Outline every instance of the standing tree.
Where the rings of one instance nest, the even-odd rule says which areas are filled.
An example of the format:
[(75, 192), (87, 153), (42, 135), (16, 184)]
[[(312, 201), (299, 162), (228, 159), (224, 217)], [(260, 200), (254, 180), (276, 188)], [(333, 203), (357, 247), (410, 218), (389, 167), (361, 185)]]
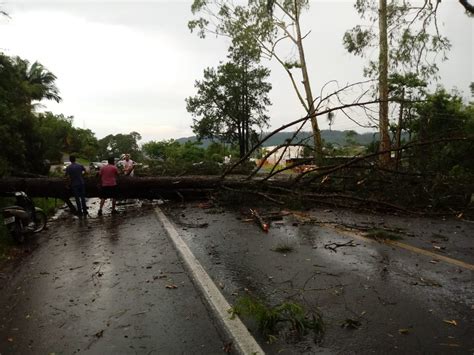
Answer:
[(44, 99), (60, 102), (61, 98), (59, 95), (59, 91), (55, 83), (57, 77), (45, 68), (42, 64), (35, 62), (30, 65), (29, 61), (16, 56), (14, 59), (14, 64), (21, 79), (23, 80), (31, 101), (40, 101)]
[(141, 151), (138, 145), (138, 141), (141, 140), (141, 135), (136, 132), (132, 132), (128, 134), (119, 134), (113, 135), (111, 134), (103, 138), (98, 141), (98, 145), (99, 157), (102, 159), (106, 159), (109, 157), (113, 157), (118, 158), (123, 154), (127, 153), (131, 154), (133, 160), (137, 160), (141, 159)]
[(43, 168), (43, 162), (45, 151), (42, 138), (39, 130), (37, 117), (32, 112), (32, 102), (44, 99), (51, 99), (60, 100), (58, 91), (54, 84), (56, 77), (38, 63), (31, 67), (27, 61), (17, 57), (12, 59), (0, 52), (0, 140), (3, 144), (3, 148), (0, 154), (0, 175), (6, 175), (15, 172), (40, 172)]
[[(369, 77), (377, 77), (380, 104), (379, 115), (380, 144), (379, 151), (386, 151), (390, 149), (388, 106), (388, 77), (393, 73), (407, 74), (412, 73), (424, 80), (435, 78), (438, 70), (436, 61), (441, 54), (441, 61), (446, 59), (446, 52), (450, 49), (450, 44), (447, 38), (440, 35), (436, 19), (436, 13), (439, 2), (426, 1), (420, 6), (412, 5), (409, 0), (401, 2), (392, 0), (387, 4), (387, 0), (357, 0), (355, 6), (357, 11), (363, 19), (367, 19), (370, 25), (365, 28), (359, 25), (345, 33), (343, 40), (346, 49), (355, 55), (364, 56), (371, 48), (378, 47), (379, 51), (379, 62), (370, 59), (369, 64), (365, 69), (364, 74)], [(373, 25), (378, 22), (379, 26), (378, 36), (372, 32), (370, 24)], [(381, 164), (387, 164), (389, 160), (389, 154), (381, 154)]]
[[(317, 162), (321, 162), (323, 157), (322, 142), (321, 135), (317, 119), (317, 112), (310, 82), (303, 41), (308, 34), (303, 34), (300, 25), (301, 13), (309, 7), (309, 0), (249, 0), (247, 6), (235, 5), (233, 1), (211, 0), (213, 1), (194, 0), (192, 7), (193, 14), (202, 14), (197, 20), (190, 21), (188, 25), (192, 32), (195, 28), (203, 39), (207, 33), (212, 33), (230, 37), (234, 46), (244, 49), (248, 53), (258, 58), (265, 57), (270, 59), (275, 58), (282, 66), (287, 73), (298, 98), (311, 122), (313, 134), (314, 148), (314, 157)], [(285, 60), (278, 53), (277, 48), (283, 40), (289, 40), (297, 50), (297, 57), (291, 60)], [(300, 71), (301, 79), (295, 78), (295, 69)]]
[(264, 81), (269, 77), (269, 70), (254, 64), (251, 58), (242, 54), (237, 55), (234, 50), (233, 60), (218, 66), (217, 70), (210, 68), (204, 69), (204, 79), (195, 83), (197, 90), (197, 96), (186, 98), (187, 109), (194, 117), (192, 130), (197, 134), (199, 139), (206, 138), (217, 139), (223, 142), (238, 144), (241, 158), (248, 152), (256, 136), (254, 127), (262, 128), (269, 125), (265, 107), (271, 104), (268, 95), (272, 85)]

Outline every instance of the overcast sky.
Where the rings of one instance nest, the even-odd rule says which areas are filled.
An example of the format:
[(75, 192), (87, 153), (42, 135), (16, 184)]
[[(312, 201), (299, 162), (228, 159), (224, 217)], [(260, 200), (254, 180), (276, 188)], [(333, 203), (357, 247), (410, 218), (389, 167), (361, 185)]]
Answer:
[[(185, 108), (185, 98), (195, 94), (194, 81), (202, 78), (203, 68), (216, 66), (226, 58), (228, 42), (221, 38), (209, 37), (203, 40), (188, 31), (187, 23), (192, 17), (190, 10), (191, 1), (47, 1), (26, 1), (6, 0), (2, 6), (10, 15), (10, 19), (0, 18), (0, 50), (9, 55), (18, 55), (32, 62), (39, 61), (58, 77), (57, 82), (63, 101), (59, 104), (44, 101), (47, 110), (74, 116), (74, 126), (91, 129), (99, 139), (109, 134), (139, 132), (143, 138), (142, 142), (190, 136), (192, 118)], [(346, 52), (342, 45), (343, 32), (361, 22), (353, 8), (354, 0), (313, 0), (309, 11), (303, 17), (303, 27), (311, 32), (305, 44), (312, 84), (318, 95), (322, 84), (336, 79), (341, 85), (361, 80), (364, 61)], [(453, 45), (448, 62), (441, 65), (442, 84), (448, 89), (456, 88), (468, 96), (469, 83), (473, 81), (474, 61), (473, 19), (467, 17), (457, 0), (444, 0), (440, 6), (439, 17), (442, 32), (449, 37)], [(273, 86), (270, 96), (273, 103), (269, 110), (273, 129), (304, 114), (285, 73), (276, 63), (263, 61), (272, 71), (270, 80)], [(332, 129), (361, 129), (352, 122), (338, 116)], [(321, 120), (321, 129), (328, 128), (327, 121)]]

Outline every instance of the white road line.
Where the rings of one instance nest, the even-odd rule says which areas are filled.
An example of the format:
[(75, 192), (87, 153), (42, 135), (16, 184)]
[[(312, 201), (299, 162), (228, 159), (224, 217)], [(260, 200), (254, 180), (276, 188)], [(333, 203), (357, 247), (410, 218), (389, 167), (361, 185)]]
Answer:
[(264, 352), (238, 317), (231, 317), (229, 311), (231, 307), (205, 270), (193, 254), (169, 220), (163, 213), (160, 208), (156, 208), (155, 211), (158, 218), (161, 222), (168, 234), (189, 272), (195, 284), (202, 293), (215, 315), (216, 319), (223, 325), (225, 331), (233, 340), (233, 347), (241, 354), (264, 354)]

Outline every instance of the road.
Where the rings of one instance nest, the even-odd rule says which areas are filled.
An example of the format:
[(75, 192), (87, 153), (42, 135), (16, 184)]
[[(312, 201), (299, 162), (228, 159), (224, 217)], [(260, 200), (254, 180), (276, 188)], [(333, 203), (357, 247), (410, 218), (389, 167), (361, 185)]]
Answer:
[[(340, 354), (472, 354), (474, 350), (474, 297), (473, 278), (474, 224), (462, 221), (370, 215), (341, 210), (281, 211), (284, 217), (271, 223), (269, 233), (264, 233), (247, 214), (248, 208), (223, 208), (205, 202), (161, 206), (176, 232), (231, 305), (246, 297), (259, 299), (272, 306), (290, 301), (321, 314), (324, 324), (324, 336), (316, 343), (310, 332), (300, 337), (282, 328), (270, 338), (262, 335), (250, 316), (241, 318), (265, 352), (271, 354), (331, 353)], [(119, 206), (120, 215), (97, 217), (97, 202), (91, 202), (91, 218), (80, 219), (67, 214), (50, 224), (50, 228), (24, 250), (32, 251), (16, 264), (1, 271), (0, 316), (0, 354), (220, 354), (236, 348), (227, 346), (231, 341), (195, 284), (172, 244), (169, 229), (164, 227), (153, 205)], [(361, 227), (397, 229), (404, 238), (391, 244), (368, 239), (360, 231)], [(276, 252), (280, 246), (288, 247), (286, 252)], [(358, 226), (359, 230), (347, 229), (348, 225)]]
[(221, 353), (225, 341), (217, 330), (214, 323), (177, 256), (163, 228), (156, 218), (153, 208), (129, 209), (117, 216), (80, 219), (67, 215), (50, 225), (50, 229), (39, 236), (38, 247), (19, 264), (2, 271), (0, 302), (0, 354), (182, 354), (189, 353), (208, 354)]
[[(281, 212), (285, 217), (272, 221), (267, 234), (250, 217), (248, 207), (230, 208), (193, 204), (166, 209), (169, 217), (173, 220), (184, 240), (217, 284), (221, 285), (222, 291), (232, 305), (248, 296), (262, 300), (271, 306), (290, 301), (321, 314), (325, 325), (325, 335), (319, 344), (314, 343), (311, 333), (301, 339), (290, 341), (283, 334), (269, 344), (260, 336), (254, 324), (244, 319), (267, 353), (289, 354), (327, 352), (342, 354), (473, 354), (474, 347), (474, 223), (454, 219), (406, 217), (366, 214), (355, 211), (317, 208), (305, 212), (260, 208), (263, 217), (267, 212)], [(385, 243), (363, 237), (368, 229), (397, 229), (402, 239)], [(278, 252), (283, 246), (288, 251)]]

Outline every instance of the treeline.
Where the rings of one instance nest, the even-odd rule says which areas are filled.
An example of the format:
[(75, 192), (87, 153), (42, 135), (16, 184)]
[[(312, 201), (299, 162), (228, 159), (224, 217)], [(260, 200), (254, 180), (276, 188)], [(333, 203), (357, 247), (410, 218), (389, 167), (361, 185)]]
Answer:
[[(366, 146), (375, 141), (377, 141), (379, 136), (378, 132), (369, 132), (359, 133), (352, 130), (321, 130), (321, 136), (324, 142), (327, 144), (343, 146), (351, 145), (353, 141), (357, 144)], [(263, 147), (274, 146), (284, 144), (284, 142), (293, 137), (295, 132), (278, 132), (269, 139), (264, 142)], [(193, 136), (189, 137), (184, 137), (175, 140), (182, 144), (189, 142), (200, 142), (200, 146), (206, 148), (215, 141), (207, 139), (198, 140), (197, 136)], [(311, 140), (313, 132), (305, 131), (297, 133), (294, 140), (298, 141), (306, 142), (310, 145), (314, 144)], [(268, 133), (261, 133), (259, 137), (262, 138)], [(348, 136), (350, 139), (348, 142)]]
[(138, 157), (141, 153), (138, 142), (141, 138), (137, 131), (126, 134), (109, 135), (99, 140), (91, 130), (73, 127), (73, 116), (56, 115), (50, 112), (42, 113), (36, 111), (42, 100), (53, 100), (60, 103), (61, 99), (56, 83), (56, 76), (41, 64), (37, 62), (31, 63), (27, 60), (19, 57), (10, 57), (0, 52), (0, 139), (2, 146), (0, 153), (0, 176), (30, 173), (37, 174), (48, 174), (50, 163), (61, 163), (64, 154), (75, 154), (84, 159), (89, 161), (105, 159), (110, 156), (118, 156), (126, 151)]

